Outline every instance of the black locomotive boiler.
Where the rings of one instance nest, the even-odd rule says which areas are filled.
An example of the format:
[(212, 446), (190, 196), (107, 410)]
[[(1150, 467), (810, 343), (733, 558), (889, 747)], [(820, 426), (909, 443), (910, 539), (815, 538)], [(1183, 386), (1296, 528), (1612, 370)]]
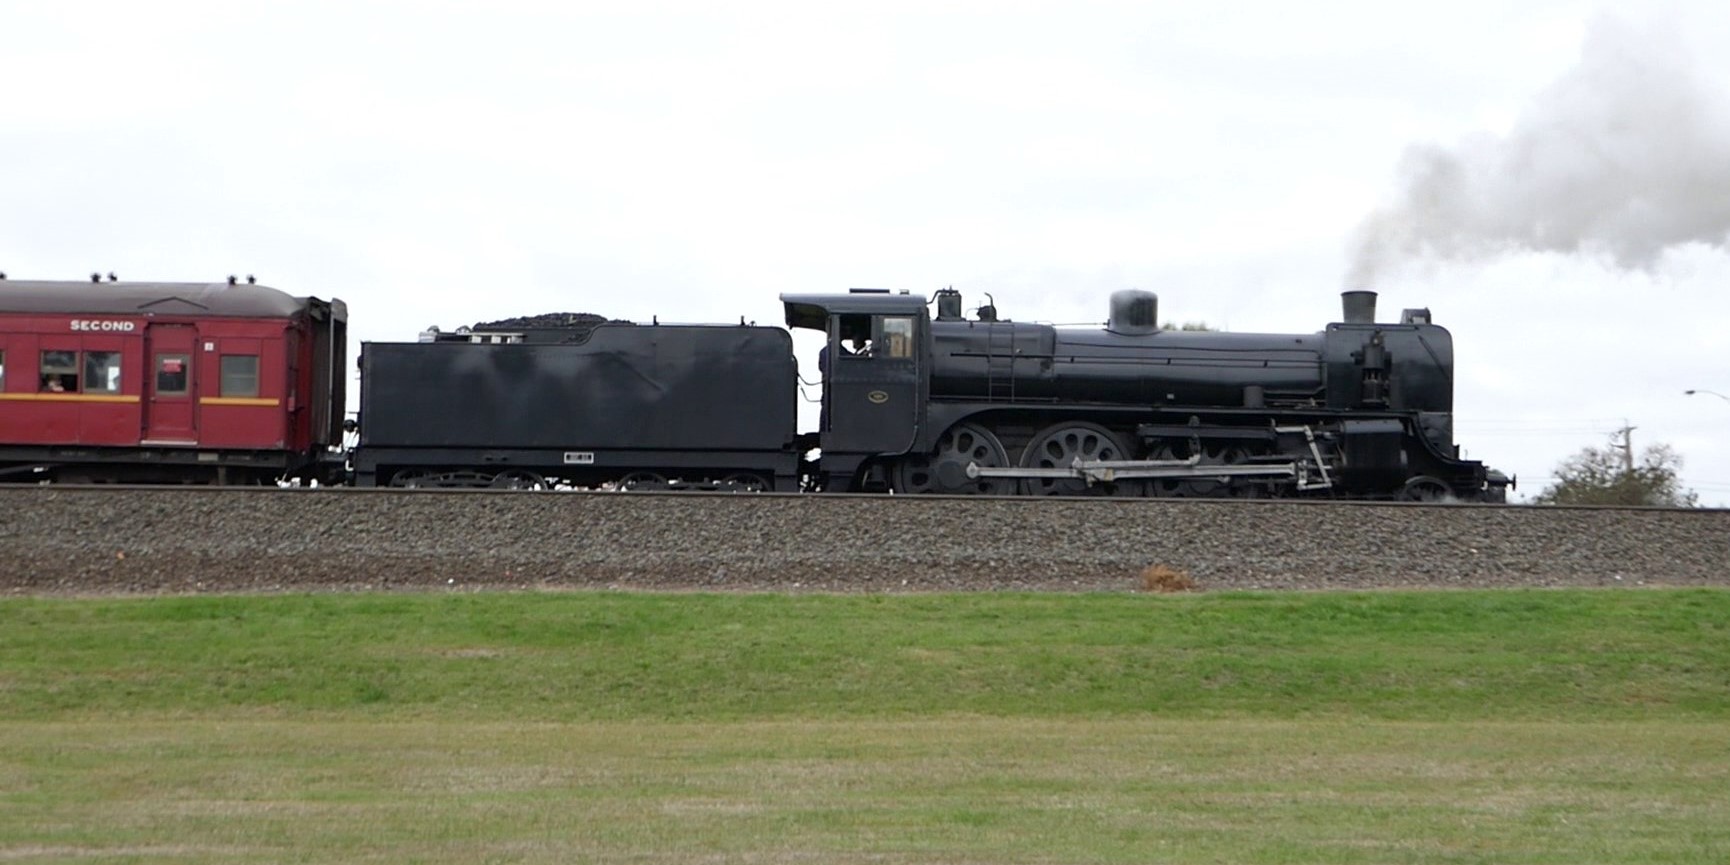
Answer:
[(1388, 498), (1502, 501), (1509, 479), (1461, 456), (1452, 439), (1453, 340), (1424, 310), (1406, 310), (1398, 323), (1376, 323), (1373, 292), (1346, 292), (1344, 320), (1312, 335), (1161, 331), (1154, 294), (1132, 290), (1115, 293), (1105, 328), (1074, 328), (1000, 320), (990, 305), (966, 319), (959, 292), (938, 291), (934, 318), (924, 297), (856, 289), (848, 294), (783, 294), (787, 326), (823, 332), (821, 416), (815, 432), (796, 430), (797, 374), (787, 332), (776, 328), (609, 323), (568, 331), (529, 328), (434, 335), (418, 344), (369, 344), (363, 351), (361, 443), (353, 458), (359, 482), (408, 486), (531, 486), (975, 494)]

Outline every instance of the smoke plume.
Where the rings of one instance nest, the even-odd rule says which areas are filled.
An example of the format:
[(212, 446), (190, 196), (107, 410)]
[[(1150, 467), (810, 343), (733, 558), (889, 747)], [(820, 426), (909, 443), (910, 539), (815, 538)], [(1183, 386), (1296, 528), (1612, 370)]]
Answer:
[(1730, 238), (1730, 100), (1723, 90), (1698, 76), (1676, 33), (1636, 26), (1605, 17), (1590, 26), (1579, 64), (1543, 91), (1527, 107), (1506, 137), (1479, 133), (1450, 148), (1418, 144), (1407, 149), (1399, 164), (1399, 186), (1391, 204), (1371, 214), (1359, 228), (1347, 287), (1370, 287), (1387, 270), (1416, 261), (1471, 261), (1522, 251), (1591, 255), (1627, 269), (1652, 269), (1667, 248), (1695, 242), (1723, 249)]

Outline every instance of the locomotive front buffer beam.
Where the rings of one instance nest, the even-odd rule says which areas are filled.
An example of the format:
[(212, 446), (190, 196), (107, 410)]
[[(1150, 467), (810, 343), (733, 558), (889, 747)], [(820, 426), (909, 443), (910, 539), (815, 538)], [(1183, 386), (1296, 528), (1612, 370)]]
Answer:
[(966, 468), (967, 477), (972, 478), (1085, 479), (1089, 484), (1136, 479), (1177, 479), (1226, 481), (1234, 477), (1275, 478), (1293, 480), (1298, 490), (1306, 491), (1332, 488), (1333, 482), (1311, 430), (1307, 427), (1280, 427), (1277, 432), (1304, 433), (1315, 462), (1303, 461), (1233, 465), (1201, 465), (1199, 455), (1182, 460), (1076, 460), (1066, 467), (988, 467), (971, 461)]

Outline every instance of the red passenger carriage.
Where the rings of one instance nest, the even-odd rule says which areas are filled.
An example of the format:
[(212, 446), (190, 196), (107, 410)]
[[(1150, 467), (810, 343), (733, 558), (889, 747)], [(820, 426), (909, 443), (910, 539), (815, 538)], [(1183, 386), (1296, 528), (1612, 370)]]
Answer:
[(264, 483), (280, 478), (331, 480), (339, 473), (345, 406), (346, 307), (341, 301), (294, 297), (276, 289), (250, 284), (7, 281), (0, 277), (0, 481)]

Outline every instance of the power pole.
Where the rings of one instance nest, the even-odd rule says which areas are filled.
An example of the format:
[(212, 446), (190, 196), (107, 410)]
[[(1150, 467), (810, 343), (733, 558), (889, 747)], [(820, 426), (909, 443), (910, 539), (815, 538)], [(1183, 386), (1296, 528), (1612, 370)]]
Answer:
[[(1620, 447), (1623, 453), (1624, 472), (1631, 475), (1634, 470), (1634, 458), (1632, 446), (1631, 433), (1637, 428), (1629, 425), (1625, 418), (1623, 427), (1612, 434), (1612, 447)], [(1620, 442), (1616, 441), (1619, 436)]]

